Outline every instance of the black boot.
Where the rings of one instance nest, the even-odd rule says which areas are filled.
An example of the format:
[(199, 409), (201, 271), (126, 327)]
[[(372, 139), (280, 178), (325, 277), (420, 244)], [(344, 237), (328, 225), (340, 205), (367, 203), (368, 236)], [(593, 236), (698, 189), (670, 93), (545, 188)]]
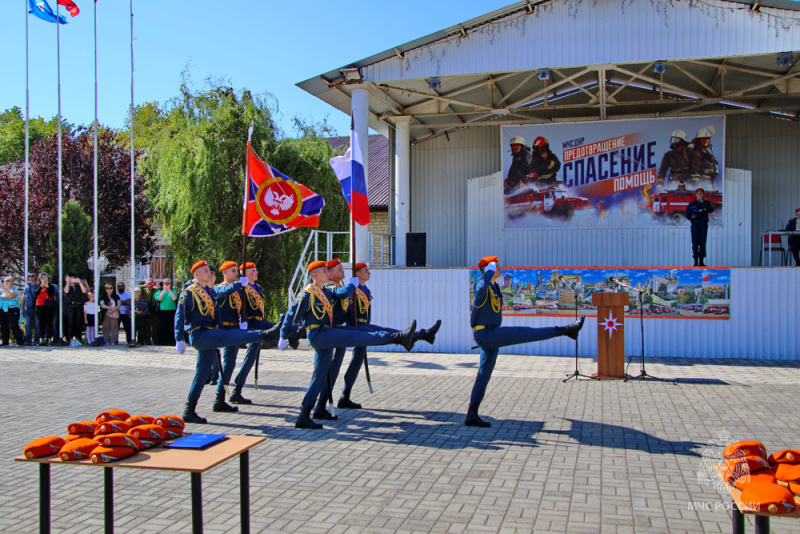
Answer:
[(230, 402), (234, 404), (249, 405), (253, 404), (251, 400), (243, 397), (241, 394), (242, 390), (242, 386), (234, 386), (234, 393), (230, 397)]
[(354, 402), (350, 400), (350, 396), (351, 390), (343, 390), (342, 394), (340, 398), (337, 403), (337, 407), (343, 409), (347, 408), (352, 409), (361, 409), (362, 405)]
[(299, 340), (301, 336), (301, 329), (297, 329), (294, 333), (290, 333), (287, 339), (291, 348), (295, 350), (299, 347)]
[(415, 343), (420, 340), (425, 341), (430, 344), (434, 343), (436, 334), (441, 326), (441, 320), (437, 320), (435, 324), (429, 329), (424, 329), (420, 330), (415, 333), (413, 338)]
[(694, 261), (693, 266), (698, 266), (699, 262), (699, 258), (696, 256), (694, 256), (693, 259)]
[(279, 322), (270, 328), (266, 330), (262, 330), (259, 332), (261, 337), (261, 341), (275, 341), (279, 339), (279, 335), (281, 326), (281, 322)]
[(409, 351), (413, 348), (414, 342), (414, 334), (416, 330), (416, 321), (413, 319), (410, 325), (406, 330), (391, 333), (391, 343), (401, 345)]
[(479, 405), (469, 404), (468, 411), (465, 420), (465, 426), (479, 427), (483, 428), (487, 428), (491, 427), (490, 422), (482, 419), (478, 416), (478, 409)]
[(313, 412), (313, 418), (321, 420), (338, 420), (338, 416), (332, 414), (326, 409), (327, 399), (323, 398), (320, 398), (317, 403)]
[(703, 259), (705, 258), (700, 257), (698, 261), (697, 266), (705, 266)]
[(204, 424), (208, 423), (206, 419), (199, 416), (195, 411), (197, 405), (197, 401), (190, 401), (186, 403), (184, 412), (182, 418), (186, 423)]
[(238, 412), (238, 408), (231, 406), (225, 402), (225, 395), (224, 391), (220, 393), (217, 393), (215, 402), (213, 406), (213, 412)]
[(310, 408), (301, 408), (300, 414), (295, 424), (295, 427), (301, 429), (322, 429), (323, 426), (313, 421), (310, 416), (311, 410)]
[(579, 331), (580, 331), (583, 325), (585, 320), (585, 316), (581, 316), (579, 320), (567, 326), (563, 327), (556, 327), (557, 332), (557, 336), (567, 336), (574, 340), (577, 340)]

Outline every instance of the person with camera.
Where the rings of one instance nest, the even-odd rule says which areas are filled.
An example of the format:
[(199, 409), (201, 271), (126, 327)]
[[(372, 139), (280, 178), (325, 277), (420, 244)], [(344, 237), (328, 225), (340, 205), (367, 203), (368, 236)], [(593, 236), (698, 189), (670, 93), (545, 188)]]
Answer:
[(714, 212), (714, 207), (710, 202), (704, 199), (705, 192), (703, 188), (698, 188), (695, 190), (696, 200), (689, 203), (686, 212), (686, 217), (691, 221), (691, 232), (692, 246), (694, 261), (694, 266), (705, 266), (704, 261), (706, 254), (706, 245), (708, 229), (709, 213)]
[(88, 285), (85, 280), (78, 279), (73, 272), (66, 277), (64, 289), (64, 296), (65, 334), (66, 342), (72, 347), (81, 345), (80, 341), (83, 331), (83, 305), (86, 300), (86, 295), (88, 291)]
[(36, 346), (40, 344), (39, 336), (41, 336), (41, 345), (51, 346), (53, 341), (54, 333), (54, 320), (56, 305), (57, 288), (51, 281), (50, 276), (46, 273), (41, 273), (39, 276), (38, 284), (35, 290), (35, 306), (39, 328), (36, 334), (35, 342)]
[(157, 303), (158, 315), (157, 319), (158, 323), (157, 330), (158, 334), (157, 345), (171, 346), (175, 344), (174, 331), (173, 329), (179, 294), (172, 288), (170, 280), (166, 279), (163, 282), (163, 288), (155, 292), (155, 302)]

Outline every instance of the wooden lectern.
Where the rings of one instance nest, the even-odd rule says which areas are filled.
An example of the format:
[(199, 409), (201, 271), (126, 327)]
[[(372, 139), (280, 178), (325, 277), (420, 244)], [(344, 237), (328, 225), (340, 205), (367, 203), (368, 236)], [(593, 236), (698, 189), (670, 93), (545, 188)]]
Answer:
[(629, 305), (629, 295), (625, 293), (593, 293), (592, 298), (592, 303), (597, 306), (598, 332), (598, 372), (592, 376), (605, 379), (621, 379), (625, 378), (624, 368), (625, 358), (624, 331), (624, 306)]

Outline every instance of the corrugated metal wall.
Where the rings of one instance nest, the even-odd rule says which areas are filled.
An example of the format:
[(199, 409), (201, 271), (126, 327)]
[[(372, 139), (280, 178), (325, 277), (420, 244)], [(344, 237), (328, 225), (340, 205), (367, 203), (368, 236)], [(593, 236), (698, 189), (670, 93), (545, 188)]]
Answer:
[[(800, 308), (796, 289), (800, 283), (800, 268), (736, 268), (731, 270), (731, 320), (644, 319), (645, 357), (740, 358), (771, 360), (800, 360), (800, 330), (797, 325)], [(465, 269), (373, 269), (370, 287), (374, 298), (373, 323), (404, 329), (412, 318), (417, 319), (419, 327), (428, 327), (437, 319), (442, 319), (443, 323), (434, 347), (422, 342), (413, 351), (456, 353), (466, 353), (473, 344), (469, 322), (469, 271)], [(503, 348), (502, 353), (575, 356), (575, 343), (564, 337), (542, 342)], [(641, 320), (624, 318), (626, 355), (642, 356)], [(588, 318), (579, 340), (579, 356), (597, 356), (597, 318)], [(504, 326), (524, 326), (541, 327), (567, 324), (571, 318), (520, 317), (504, 319)]]
[(653, 60), (735, 56), (796, 50), (800, 47), (800, 15), (797, 11), (779, 10), (761, 6), (761, 13), (753, 14), (741, 4), (711, 0), (700, 2), (620, 2), (616, 0), (599, 0), (595, 2), (582, 2), (571, 0), (555, 0), (539, 7), (534, 15), (519, 14), (470, 30), (467, 37), (454, 36), (407, 52), (404, 58), (391, 58), (363, 68), (364, 77), (376, 82), (409, 78), (575, 66), (609, 63), (627, 63)]
[[(606, 230), (563, 231), (560, 239), (553, 239), (553, 231), (502, 231), (500, 187), (489, 188), (491, 178), (482, 178), (470, 193), (467, 182), (476, 177), (487, 177), (501, 170), (500, 133), (497, 127), (481, 127), (462, 130), (412, 146), (411, 196), (411, 231), (427, 233), (427, 264), (438, 267), (453, 267), (469, 265), (488, 251), (506, 254), (506, 264), (531, 265), (685, 265), (691, 260), (689, 231), (685, 228), (658, 230), (662, 234), (643, 235), (641, 230), (617, 230), (607, 235), (610, 241), (603, 243), (600, 238)], [(709, 237), (709, 262), (731, 266), (758, 265), (760, 233), (769, 230), (782, 229), (800, 205), (800, 181), (797, 177), (800, 163), (800, 124), (777, 118), (748, 114), (728, 116), (726, 122), (726, 165), (729, 170), (725, 216), (725, 229), (711, 229)], [(596, 256), (602, 244), (607, 251), (611, 246), (613, 255), (604, 263)], [(752, 187), (745, 173), (732, 173), (732, 169), (743, 169), (752, 173)]]
[[(474, 264), (480, 256), (500, 254), (504, 265), (515, 266), (643, 266), (660, 265), (669, 266), (692, 265), (690, 230), (688, 226), (669, 226), (662, 228), (639, 228), (539, 230), (502, 230), (503, 213), (502, 180), (500, 172), (489, 176), (469, 180), (468, 189), (470, 219), (475, 218), (468, 226), (467, 257)], [(746, 237), (750, 235), (750, 171), (726, 169), (724, 226), (709, 228), (707, 263), (711, 265), (734, 266), (749, 266), (753, 240)]]

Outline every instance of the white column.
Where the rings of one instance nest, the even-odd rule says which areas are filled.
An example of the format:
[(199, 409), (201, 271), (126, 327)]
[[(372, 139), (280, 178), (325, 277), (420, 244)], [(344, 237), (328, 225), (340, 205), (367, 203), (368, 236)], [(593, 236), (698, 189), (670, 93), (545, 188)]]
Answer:
[(395, 212), (395, 249), (396, 253), (395, 264), (401, 266), (406, 266), (406, 235), (410, 229), (409, 201), (410, 197), (410, 117), (405, 116), (396, 118), (395, 159), (395, 168), (396, 176), (394, 200)]
[[(369, 128), (368, 124), (369, 116), (369, 91), (365, 88), (359, 87), (355, 87), (352, 92), (351, 103), (351, 112), (354, 123), (354, 128), (361, 142), (362, 154), (362, 159), (364, 166), (366, 182), (369, 183), (368, 147), (369, 133)], [(368, 232), (367, 227), (356, 225), (355, 233), (356, 247), (356, 262), (370, 262), (369, 251)]]

